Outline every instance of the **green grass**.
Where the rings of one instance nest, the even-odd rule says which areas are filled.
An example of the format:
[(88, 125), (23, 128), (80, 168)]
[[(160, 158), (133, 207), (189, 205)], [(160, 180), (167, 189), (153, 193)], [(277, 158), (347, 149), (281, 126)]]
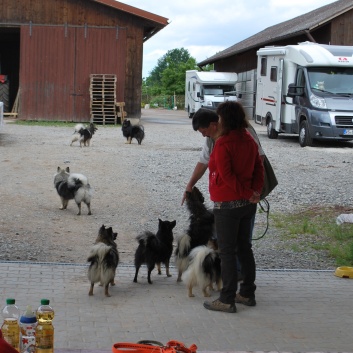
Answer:
[[(20, 120), (15, 120), (11, 123), (19, 125), (33, 126), (62, 127), (73, 127), (77, 124), (79, 124), (77, 122), (73, 122), (55, 121), (40, 121)], [(103, 126), (104, 125), (96, 125), (100, 128), (105, 127), (116, 127), (121, 125), (108, 124)], [(83, 122), (84, 125), (88, 125), (90, 123), (88, 122)]]
[(283, 240), (288, 239), (297, 240), (296, 244), (291, 246), (293, 251), (299, 252), (309, 248), (317, 250), (326, 250), (330, 256), (335, 259), (337, 266), (353, 266), (353, 224), (347, 223), (340, 225), (336, 225), (336, 218), (342, 213), (352, 213), (352, 209), (340, 207), (319, 207), (311, 207), (298, 213), (284, 214), (272, 214), (271, 218), (273, 226), (277, 229), (281, 231)]

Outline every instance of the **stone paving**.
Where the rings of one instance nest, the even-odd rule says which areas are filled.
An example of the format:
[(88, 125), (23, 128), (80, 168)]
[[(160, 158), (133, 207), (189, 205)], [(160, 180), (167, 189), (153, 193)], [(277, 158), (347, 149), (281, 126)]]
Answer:
[[(13, 297), (22, 311), (29, 304), (36, 308), (39, 304), (41, 298), (48, 298), (55, 311), (55, 353), (102, 353), (111, 352), (112, 344), (118, 342), (136, 342), (140, 340), (154, 340), (165, 343), (171, 340), (180, 340), (188, 346), (194, 343), (198, 346), (198, 352), (247, 352), (251, 351), (302, 352), (353, 352), (352, 328), (353, 324), (353, 280), (336, 277), (332, 271), (274, 270), (259, 270), (257, 274), (256, 308), (237, 305), (238, 312), (234, 314), (206, 311), (202, 306), (204, 299), (199, 288), (194, 288), (195, 298), (189, 298), (184, 284), (176, 282), (176, 271), (173, 267), (171, 271), (173, 276), (169, 278), (164, 274), (158, 276), (155, 269), (152, 273), (153, 285), (147, 283), (147, 271), (145, 267), (140, 268), (138, 283), (133, 283), (134, 267), (129, 265), (119, 265), (116, 277), (116, 286), (110, 288), (111, 297), (105, 298), (102, 287), (95, 286), (93, 297), (88, 296), (87, 265), (17, 262), (0, 262), (0, 302), (5, 303), (6, 298)], [(212, 298), (217, 298), (217, 293), (213, 292)]]

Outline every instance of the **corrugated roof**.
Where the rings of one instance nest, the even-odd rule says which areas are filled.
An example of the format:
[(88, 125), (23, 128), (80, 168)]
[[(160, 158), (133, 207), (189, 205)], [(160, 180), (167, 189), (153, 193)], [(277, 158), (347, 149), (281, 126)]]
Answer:
[(144, 40), (145, 41), (162, 29), (168, 25), (168, 19), (164, 17), (148, 12), (126, 4), (113, 0), (89, 0), (103, 5), (108, 6), (117, 10), (126, 12), (132, 15), (142, 18), (146, 20), (151, 24), (151, 23), (154, 25), (149, 25), (145, 27), (145, 31)]
[(339, 0), (297, 17), (270, 27), (218, 53), (203, 61), (198, 63), (199, 66), (203, 66), (239, 53), (246, 51), (255, 47), (262, 46), (281, 39), (293, 37), (310, 31), (328, 22), (334, 18), (352, 9), (353, 7), (353, 0)]

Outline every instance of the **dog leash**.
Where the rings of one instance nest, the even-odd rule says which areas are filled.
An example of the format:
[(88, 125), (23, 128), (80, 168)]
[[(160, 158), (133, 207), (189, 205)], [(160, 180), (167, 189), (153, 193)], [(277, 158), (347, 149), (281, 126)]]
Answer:
[(123, 343), (120, 342), (113, 345), (112, 350), (113, 353), (196, 353), (197, 346), (193, 343), (188, 349), (184, 343), (175, 340), (171, 340), (165, 345), (157, 341), (140, 341), (136, 343), (131, 343), (127, 342)]
[[(260, 199), (259, 205), (262, 211), (266, 213), (266, 219), (267, 225), (266, 223), (266, 228), (263, 234), (257, 238), (253, 238), (252, 240), (258, 240), (264, 237), (268, 230), (269, 226), (269, 219), (270, 205), (267, 199), (265, 198), (261, 200)], [(261, 204), (264, 203), (264, 205)]]

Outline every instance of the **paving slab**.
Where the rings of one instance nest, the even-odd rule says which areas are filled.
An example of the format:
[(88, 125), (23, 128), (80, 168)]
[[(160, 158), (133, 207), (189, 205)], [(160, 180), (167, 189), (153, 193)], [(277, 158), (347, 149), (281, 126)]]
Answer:
[[(48, 298), (55, 311), (54, 325), (56, 353), (102, 353), (111, 352), (112, 345), (117, 342), (136, 342), (140, 340), (154, 340), (165, 343), (171, 340), (183, 341), (187, 347), (194, 343), (199, 347), (197, 352), (353, 352), (352, 328), (353, 324), (353, 280), (336, 277), (332, 271), (276, 270), (258, 270), (257, 275), (256, 307), (248, 307), (238, 304), (238, 312), (233, 314), (209, 311), (203, 308), (204, 298), (199, 288), (194, 288), (195, 298), (188, 298), (185, 284), (176, 282), (177, 275), (174, 266), (171, 270), (172, 277), (157, 274), (156, 269), (152, 273), (153, 285), (147, 284), (147, 271), (145, 267), (140, 268), (138, 283), (133, 283), (134, 267), (126, 264), (119, 265), (116, 277), (116, 286), (110, 288), (111, 297), (104, 297), (103, 287), (95, 286), (93, 296), (88, 296), (87, 265), (48, 263), (12, 262), (0, 262), (0, 303), (5, 303), (6, 298), (13, 297), (22, 311), (27, 305), (38, 306), (41, 298)], [(218, 293), (213, 291), (211, 299), (217, 299)]]

